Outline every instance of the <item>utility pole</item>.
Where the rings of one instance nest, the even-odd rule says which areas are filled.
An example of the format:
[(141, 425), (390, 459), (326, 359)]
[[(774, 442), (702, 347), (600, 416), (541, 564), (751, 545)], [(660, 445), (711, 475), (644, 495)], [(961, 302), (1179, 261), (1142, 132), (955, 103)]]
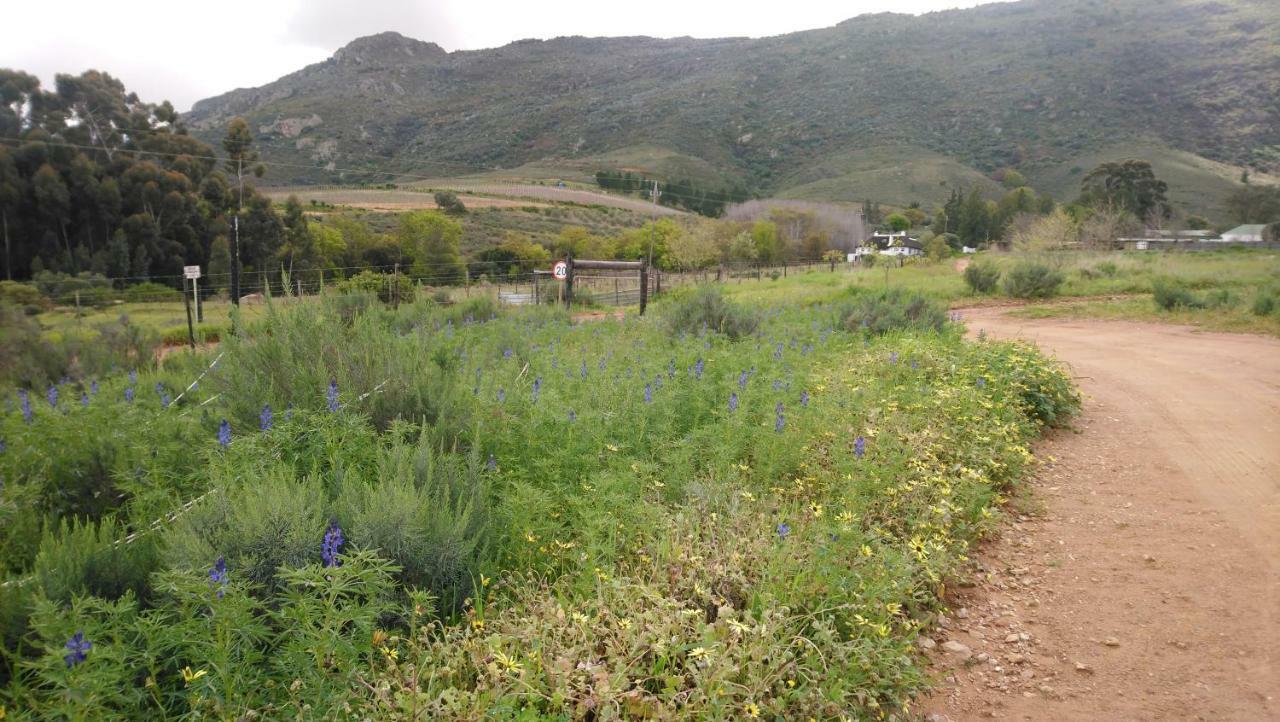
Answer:
[(641, 281), (642, 285), (641, 296), (641, 307), (640, 314), (643, 315), (645, 308), (647, 299), (648, 270), (652, 265), (655, 240), (657, 211), (659, 193), (658, 186), (658, 182), (655, 178), (653, 182), (651, 197), (653, 210), (652, 212), (650, 228), (650, 242), (648, 252), (648, 258), (644, 269), (641, 274)]
[(242, 159), (237, 158), (238, 199), (237, 212), (234, 218), (234, 245), (232, 255), (231, 302), (238, 307), (240, 296), (240, 257), (239, 218), (243, 204), (243, 178)]

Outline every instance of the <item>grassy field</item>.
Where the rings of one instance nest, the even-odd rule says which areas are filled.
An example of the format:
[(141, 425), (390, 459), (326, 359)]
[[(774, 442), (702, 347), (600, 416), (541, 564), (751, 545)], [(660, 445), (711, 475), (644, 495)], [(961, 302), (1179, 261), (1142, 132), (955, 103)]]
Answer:
[(1165, 310), (1157, 308), (1150, 293), (1123, 298), (1066, 302), (1030, 306), (1011, 311), (1010, 315), (1026, 318), (1054, 318), (1143, 321), (1187, 325), (1210, 331), (1265, 334), (1280, 337), (1280, 314), (1261, 315), (1254, 313), (1243, 299), (1235, 306), (1227, 308), (1205, 309), (1184, 308)]
[[(725, 301), (684, 291), (656, 303), (650, 315), (576, 325), (559, 309), (502, 310), (481, 299), (448, 307), (417, 302), (395, 310), (343, 301), (271, 306), (213, 353), (179, 356), (159, 370), (111, 371), (16, 395), (0, 418), (0, 472), (7, 482), (0, 503), (0, 701), (10, 719), (276, 718), (306, 705), (314, 719), (579, 719), (600, 708), (635, 717), (776, 718), (907, 717), (910, 698), (928, 684), (914, 639), (942, 609), (939, 594), (999, 510), (1003, 494), (1034, 461), (1027, 447), (1045, 425), (1065, 422), (1077, 404), (1069, 380), (1028, 346), (966, 342), (939, 306), (918, 317), (903, 315), (910, 298), (838, 290), (823, 303)], [(814, 273), (787, 283), (830, 287)]]

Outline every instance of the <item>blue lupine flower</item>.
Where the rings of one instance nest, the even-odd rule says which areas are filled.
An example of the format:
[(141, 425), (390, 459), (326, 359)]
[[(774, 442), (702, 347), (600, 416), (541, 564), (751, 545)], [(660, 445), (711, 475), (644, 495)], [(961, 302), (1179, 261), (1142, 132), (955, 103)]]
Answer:
[(271, 429), (273, 425), (273, 413), (269, 404), (265, 404), (259, 416), (259, 426), (261, 431), (267, 431)]
[(598, 366), (600, 370), (604, 370), (606, 367), (606, 359), (607, 358), (603, 357), (599, 360)]
[(745, 389), (748, 379), (748, 371), (742, 371), (738, 380), (739, 387)]
[(171, 402), (171, 400), (167, 392), (162, 392), (161, 394), (160, 401), (163, 409), (167, 409)]
[(540, 390), (542, 384), (542, 380), (540, 376), (535, 379), (532, 387), (533, 401), (536, 404)]
[(329, 412), (336, 412), (340, 408), (338, 387), (335, 379), (331, 379), (326, 395)]
[(335, 567), (339, 565), (338, 555), (341, 547), (344, 542), (343, 533), (336, 519), (332, 520), (324, 536), (322, 544), (321, 555), (326, 567)]
[(986, 381), (984, 377), (978, 377), (976, 384), (978, 388), (983, 389), (986, 385)]
[(775, 347), (774, 358), (777, 360), (781, 360), (783, 353), (783, 344), (779, 342)]
[(131, 386), (125, 389), (124, 394), (125, 401), (128, 403), (132, 403), (135, 397), (135, 389)]
[(137, 381), (137, 371), (131, 369), (128, 373), (128, 378), (130, 385), (136, 385)]
[(730, 412), (736, 411), (738, 407), (739, 401), (736, 391), (735, 393), (731, 393), (728, 403)]
[(505, 348), (503, 352), (503, 358), (508, 359), (512, 357), (513, 353), (513, 349), (509, 348)]
[(676, 373), (675, 362), (673, 358), (669, 362), (667, 372), (668, 379), (673, 379)]
[(568, 412), (568, 421), (571, 423), (575, 423), (577, 416), (574, 410), (570, 409)]
[(229, 422), (225, 419), (223, 419), (220, 424), (217, 434), (218, 443), (224, 448), (228, 447), (231, 442), (231, 428)]
[(96, 396), (99, 390), (99, 386), (97, 381), (93, 380), (90, 385), (89, 392), (91, 396)]
[(155, 387), (157, 392), (157, 394), (161, 394), (165, 393), (165, 388), (162, 382), (157, 382)]
[(497, 470), (497, 464), (496, 457), (491, 453), (487, 459), (486, 466), (488, 471), (492, 472)]
[(210, 582), (211, 587), (217, 586), (216, 595), (218, 599), (222, 599), (228, 582), (228, 574), (225, 557), (221, 556), (215, 561), (214, 566), (209, 570)]
[(700, 380), (704, 371), (705, 363), (703, 359), (699, 358), (696, 363), (694, 369), (695, 377)]
[(898, 354), (895, 350), (889, 354), (889, 364), (896, 364), (898, 361)]
[(293, 404), (289, 403), (286, 408), (286, 415), (285, 417), (287, 421), (292, 419), (293, 413)]
[(4, 453), (6, 451), (7, 447), (5, 440), (2, 438), (0, 438), (0, 453)]
[(858, 436), (855, 440), (854, 447), (854, 453), (857, 458), (862, 458), (865, 454), (866, 439), (862, 436)]
[(82, 407), (88, 407), (90, 402), (89, 397), (87, 393), (82, 391), (81, 401)]
[(802, 407), (807, 407), (810, 398), (809, 394), (807, 390), (801, 392), (800, 399), (800, 403)]
[(581, 378), (585, 379), (588, 374), (587, 365), (584, 359), (581, 364), (580, 372)]
[(644, 391), (644, 399), (646, 404), (652, 403), (652, 387), (650, 383), (646, 383)]
[(775, 413), (779, 415), (783, 413), (784, 409), (784, 404), (780, 400), (775, 407)]
[(497, 400), (500, 404), (505, 402), (505, 388), (500, 388), (497, 392)]
[(785, 539), (789, 535), (791, 531), (791, 527), (785, 522), (778, 525), (776, 530), (777, 534), (780, 539)]
[(87, 652), (92, 649), (92, 642), (85, 639), (83, 631), (77, 631), (64, 645), (68, 652), (63, 658), (68, 668), (71, 668), (85, 661), (87, 657)]
[(58, 392), (57, 387), (51, 385), (48, 389), (46, 396), (48, 402), (51, 408), (56, 408), (58, 397)]
[(910, 366), (914, 370), (918, 369), (919, 367), (918, 361), (916, 359), (912, 359)]
[(782, 380), (774, 379), (772, 386), (773, 390), (776, 391), (781, 390), (782, 386)]
[(775, 424), (775, 431), (779, 433), (783, 431), (785, 424), (785, 417), (783, 413), (779, 412), (776, 417)]
[(33, 418), (33, 412), (28, 392), (24, 389), (20, 389), (18, 392), (21, 410), (24, 420), (28, 424), (32, 422)]

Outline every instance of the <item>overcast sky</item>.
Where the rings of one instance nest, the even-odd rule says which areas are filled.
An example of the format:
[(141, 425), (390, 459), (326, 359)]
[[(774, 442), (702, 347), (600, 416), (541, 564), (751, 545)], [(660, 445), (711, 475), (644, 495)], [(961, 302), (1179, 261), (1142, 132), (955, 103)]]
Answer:
[(980, 4), (981, 0), (627, 0), (612, 3), (593, 0), (224, 0), (196, 5), (188, 0), (64, 0), (51, 7), (42, 2), (8, 2), (0, 15), (9, 27), (25, 30), (7, 33), (0, 47), (0, 66), (33, 72), (51, 87), (54, 74), (96, 68), (115, 75), (146, 101), (171, 100), (179, 110), (187, 110), (194, 101), (240, 87), (258, 86), (327, 57), (354, 38), (386, 30), (437, 43), (448, 50), (487, 48), (530, 37), (647, 35), (662, 37), (765, 36), (829, 26), (862, 13), (890, 11), (918, 13)]

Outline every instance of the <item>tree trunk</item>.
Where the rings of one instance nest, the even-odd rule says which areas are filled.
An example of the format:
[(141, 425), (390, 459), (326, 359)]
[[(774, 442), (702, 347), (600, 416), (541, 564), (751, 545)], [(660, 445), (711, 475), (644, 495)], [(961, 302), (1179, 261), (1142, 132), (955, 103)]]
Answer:
[(5, 253), (6, 280), (12, 280), (11, 256), (10, 249), (10, 239), (7, 224), (7, 213), (0, 210), (0, 220), (3, 224), (4, 245)]

